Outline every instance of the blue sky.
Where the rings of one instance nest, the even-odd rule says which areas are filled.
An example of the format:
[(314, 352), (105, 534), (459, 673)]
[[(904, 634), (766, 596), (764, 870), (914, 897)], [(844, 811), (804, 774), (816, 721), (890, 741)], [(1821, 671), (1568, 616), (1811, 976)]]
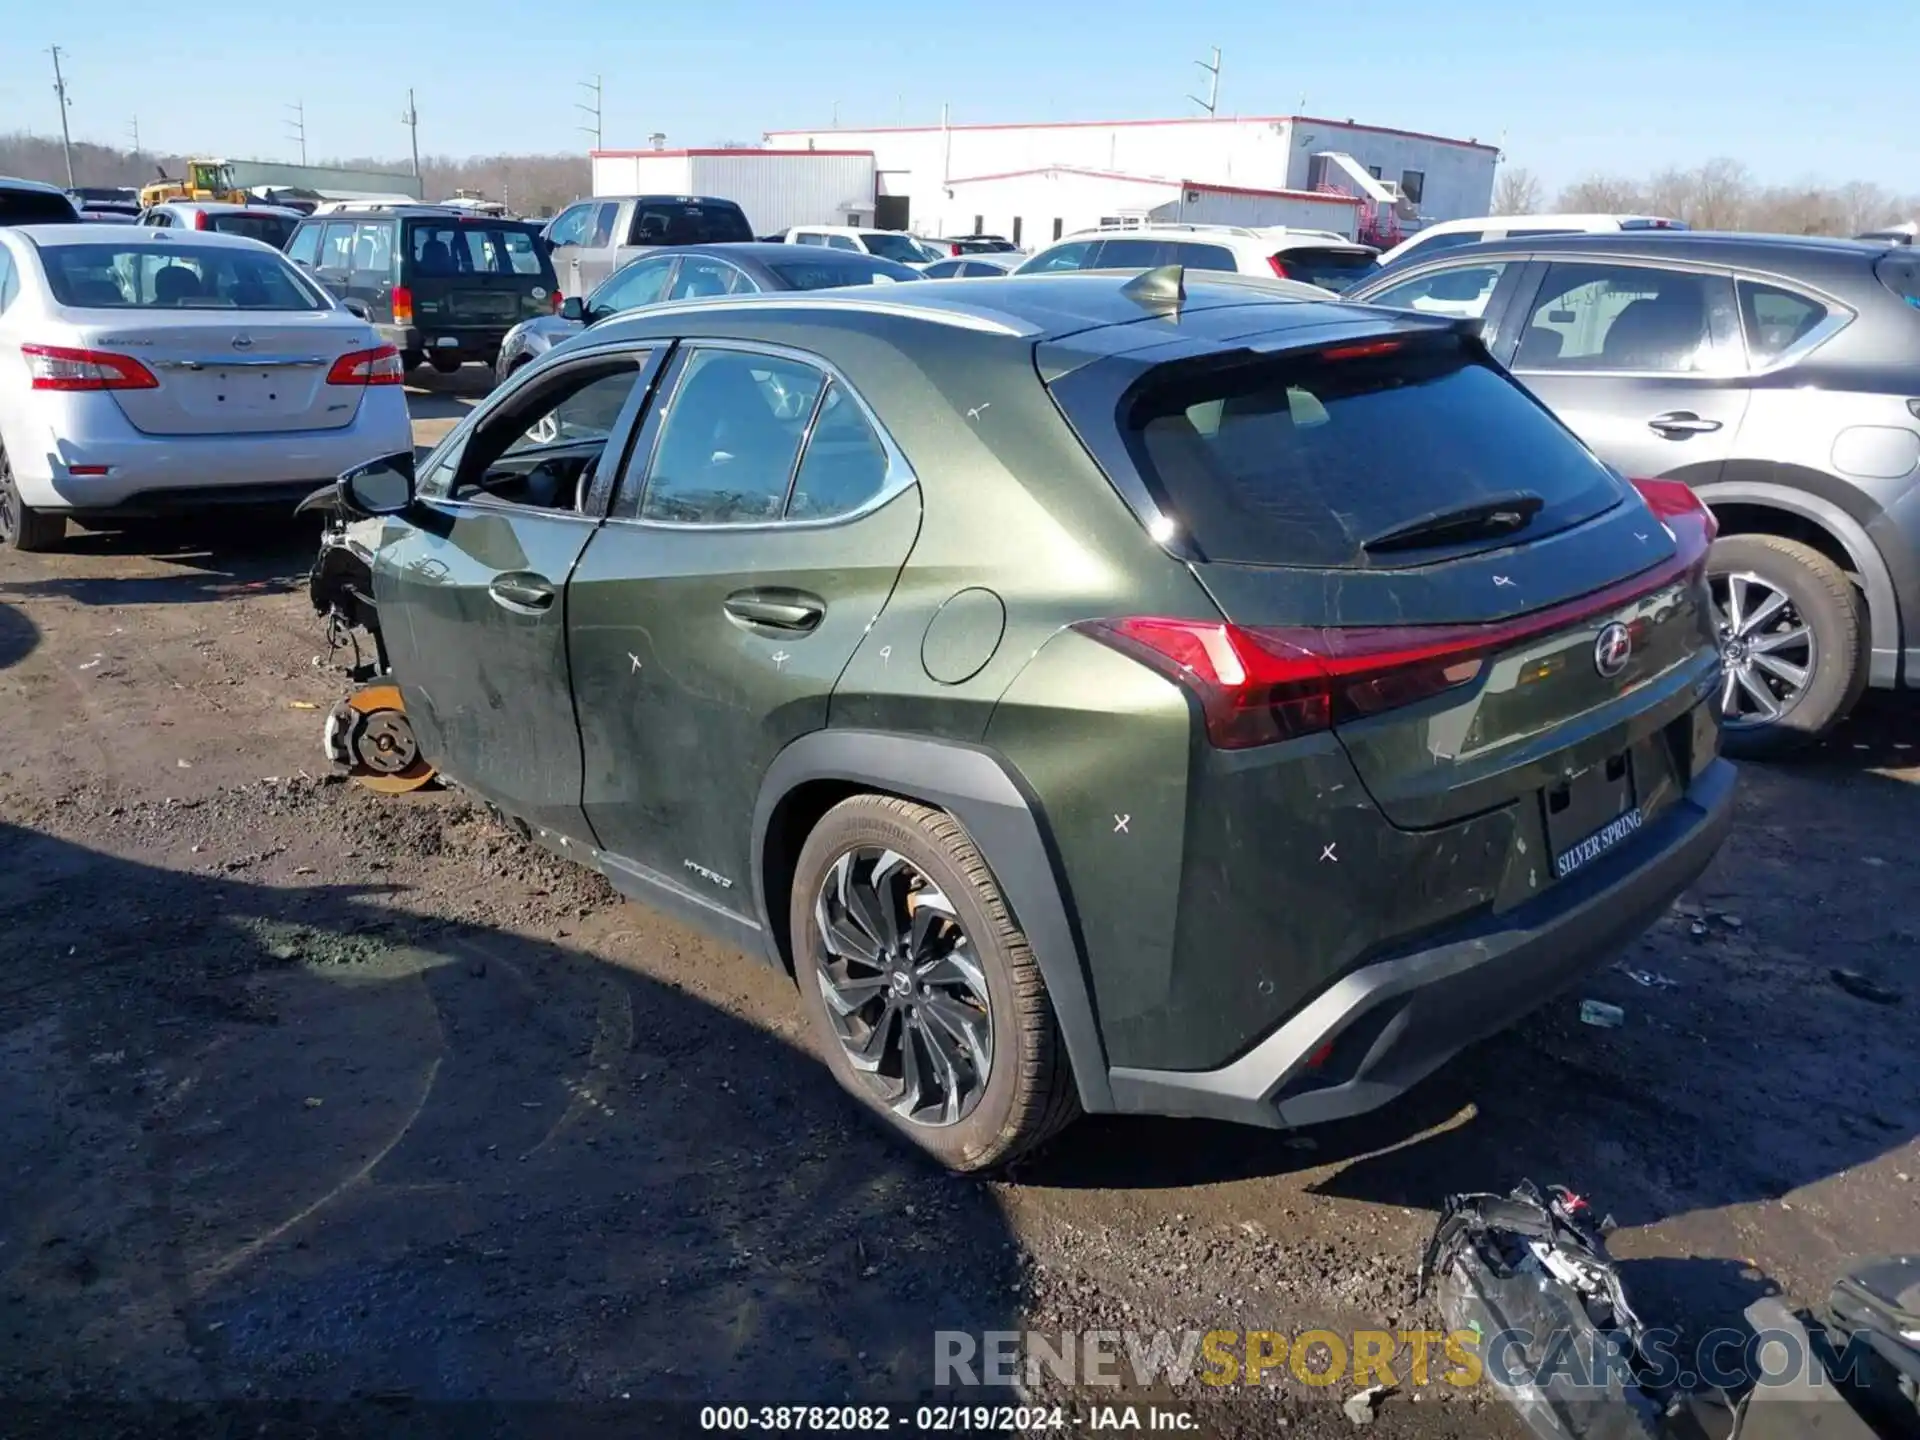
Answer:
[(58, 131), (46, 45), (64, 47), (76, 137), (124, 143), (134, 114), (146, 148), (295, 159), (284, 103), (304, 99), (310, 157), (405, 154), (404, 90), (416, 87), (423, 153), (462, 154), (585, 148), (575, 80), (605, 76), (605, 144), (636, 147), (658, 129), (676, 146), (758, 139), (762, 130), (827, 124), (837, 105), (841, 124), (936, 123), (944, 100), (957, 121), (1124, 118), (1195, 113), (1182, 97), (1205, 83), (1191, 60), (1223, 47), (1222, 113), (1308, 113), (1486, 140), (1554, 187), (1598, 169), (1635, 174), (1724, 154), (1745, 160), (1763, 181), (1872, 179), (1904, 193), (1920, 192), (1919, 4), (1880, 0), (1868, 7), (1817, 7), (1780, 0), (1623, 0), (1585, 6), (1383, 0), (1363, 5), (1258, 0), (844, 3), (840, 0), (567, 1), (532, 7), (519, 0), (426, 0), (370, 6), (269, 5), (261, 0), (87, 0), (71, 6), (20, 1), (0, 53), (0, 130)]

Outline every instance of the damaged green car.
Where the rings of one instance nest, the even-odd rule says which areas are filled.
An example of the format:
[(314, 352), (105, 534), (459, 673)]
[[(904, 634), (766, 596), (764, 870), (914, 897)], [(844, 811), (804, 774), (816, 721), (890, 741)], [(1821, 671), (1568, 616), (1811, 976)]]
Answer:
[(1702, 572), (1712, 521), (1682, 485), (1622, 481), (1492, 363), (1469, 325), (1332, 301), (1312, 288), (1165, 272), (923, 283), (878, 295), (738, 296), (654, 307), (611, 320), (559, 347), (487, 397), (418, 467), (402, 457), (342, 477), (342, 505), (385, 518), (372, 565), (380, 628), (421, 755), (548, 844), (792, 975), (828, 1066), (850, 1092), (950, 1167), (978, 1170), (1027, 1151), (1081, 1112), (1162, 1113), (1292, 1127), (1374, 1108), (1618, 951), (1702, 871), (1727, 833), (1734, 775), (1718, 757), (1717, 656)]

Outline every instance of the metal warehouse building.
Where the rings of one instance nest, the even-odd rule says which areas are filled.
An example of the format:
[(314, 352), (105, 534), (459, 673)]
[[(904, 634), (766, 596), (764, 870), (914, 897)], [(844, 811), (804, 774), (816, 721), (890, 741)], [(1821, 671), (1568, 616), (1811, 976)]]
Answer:
[[(774, 153), (870, 151), (873, 167), (872, 224), (924, 234), (1000, 233), (1029, 246), (1047, 243), (1054, 235), (1117, 219), (1169, 219), (1254, 225), (1289, 224), (1385, 240), (1435, 221), (1489, 213), (1498, 150), (1492, 145), (1370, 125), (1297, 116), (775, 131), (765, 136)], [(818, 222), (844, 218), (841, 212), (810, 217)]]
[(590, 153), (594, 195), (680, 195), (724, 197), (739, 204), (758, 235), (804, 224), (871, 224), (875, 198), (875, 156), (867, 150), (802, 146), (797, 149), (701, 149), (595, 150)]

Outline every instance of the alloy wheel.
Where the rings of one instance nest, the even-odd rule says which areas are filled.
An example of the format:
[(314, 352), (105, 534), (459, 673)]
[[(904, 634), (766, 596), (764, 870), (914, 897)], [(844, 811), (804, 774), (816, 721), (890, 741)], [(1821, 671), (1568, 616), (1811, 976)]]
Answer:
[(993, 1063), (994, 1027), (988, 988), (979, 960), (950, 900), (933, 881), (895, 850), (860, 846), (841, 855), (828, 871), (813, 904), (821, 942), (814, 973), (836, 1035), (856, 1074), (879, 1101), (905, 1120), (928, 1126), (949, 1126), (969, 1116), (984, 1092)]
[(22, 521), (21, 508), (22, 504), (10, 464), (4, 452), (0, 450), (0, 546), (7, 546), (14, 542), (19, 532)]
[(1814, 676), (1819, 659), (1817, 638), (1789, 595), (1777, 583), (1749, 570), (1710, 577), (1713, 611), (1722, 660), (1721, 707), (1725, 724), (1732, 727), (1754, 727), (1778, 722), (1801, 700)]

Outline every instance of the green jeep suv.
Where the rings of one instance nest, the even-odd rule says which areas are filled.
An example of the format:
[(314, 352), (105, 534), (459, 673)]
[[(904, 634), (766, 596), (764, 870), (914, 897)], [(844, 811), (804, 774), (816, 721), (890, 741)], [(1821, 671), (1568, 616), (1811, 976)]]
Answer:
[(1703, 870), (1729, 826), (1734, 772), (1718, 755), (1718, 658), (1702, 574), (1712, 523), (1683, 486), (1622, 481), (1518, 386), (1459, 322), (1340, 303), (1311, 288), (1168, 271), (921, 283), (878, 294), (736, 296), (656, 306), (597, 325), (509, 379), (420, 464), (397, 456), (341, 478), (343, 502), (382, 521), (373, 578), (380, 623), (419, 746), (429, 760), (554, 848), (600, 869), (623, 891), (703, 924), (792, 975), (829, 1068), (849, 1091), (950, 1167), (985, 1168), (1033, 1146), (1082, 1111), (1208, 1116), (1280, 1128), (1375, 1108), (1620, 949)]

